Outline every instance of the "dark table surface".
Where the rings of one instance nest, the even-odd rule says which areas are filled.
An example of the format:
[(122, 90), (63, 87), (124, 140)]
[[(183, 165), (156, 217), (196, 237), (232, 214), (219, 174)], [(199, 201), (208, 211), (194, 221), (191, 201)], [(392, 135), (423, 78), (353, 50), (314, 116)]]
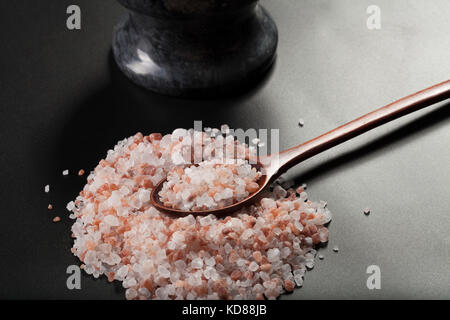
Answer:
[[(281, 148), (287, 148), (320, 134), (360, 115), (408, 94), (450, 78), (450, 3), (446, 0), (377, 0), (382, 16), (382, 30), (368, 30), (366, 8), (375, 1), (331, 0), (304, 0), (262, 1), (279, 25), (280, 41), (276, 65), (261, 85), (244, 95), (216, 101), (187, 101), (153, 95), (131, 85), (117, 70), (111, 58), (110, 45), (113, 26), (124, 11), (115, 1), (93, 0), (0, 1), (1, 40), (0, 61), (0, 182), (1, 216), (0, 249), (0, 298), (124, 299), (124, 291), (119, 284), (108, 284), (105, 278), (95, 279), (83, 273), (81, 290), (66, 289), (66, 267), (80, 262), (71, 254), (70, 221), (65, 206), (81, 189), (86, 179), (72, 174), (80, 168), (91, 170), (117, 141), (136, 132), (168, 132), (178, 127), (192, 127), (194, 120), (203, 120), (204, 126), (218, 126), (223, 123), (239, 128), (280, 128)], [(351, 298), (450, 298), (450, 104), (442, 103), (382, 127), (313, 158), (289, 172), (288, 177), (308, 183), (309, 198), (326, 200), (334, 215), (330, 228), (330, 244), (321, 250), (325, 257), (306, 277), (303, 288), (282, 299)], [(69, 31), (66, 27), (66, 7), (77, 3), (82, 9), (82, 31)], [(366, 267), (377, 264), (381, 270), (381, 290), (368, 290)], [(296, 120), (301, 117), (306, 121), (303, 128), (298, 127)], [(63, 217), (59, 224), (51, 223), (54, 215)], [(71, 170), (71, 176), (63, 177), (61, 173), (66, 168)], [(365, 207), (372, 208), (369, 217), (362, 214)], [(51, 193), (44, 194), (45, 184), (51, 184)], [(51, 213), (46, 209), (49, 202), (56, 208)], [(331, 251), (336, 244), (340, 249), (339, 254)]]

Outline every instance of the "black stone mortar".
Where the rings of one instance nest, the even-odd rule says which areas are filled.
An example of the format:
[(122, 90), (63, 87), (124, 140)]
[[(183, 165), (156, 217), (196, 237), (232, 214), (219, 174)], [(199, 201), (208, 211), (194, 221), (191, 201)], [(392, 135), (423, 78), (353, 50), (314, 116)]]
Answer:
[(115, 28), (113, 40), (113, 50), (115, 59), (120, 69), (135, 83), (150, 90), (163, 94), (181, 97), (214, 97), (228, 94), (255, 84), (268, 70), (274, 61), (278, 40), (277, 27), (267, 11), (255, 0), (118, 0), (122, 5), (129, 9), (129, 13)]

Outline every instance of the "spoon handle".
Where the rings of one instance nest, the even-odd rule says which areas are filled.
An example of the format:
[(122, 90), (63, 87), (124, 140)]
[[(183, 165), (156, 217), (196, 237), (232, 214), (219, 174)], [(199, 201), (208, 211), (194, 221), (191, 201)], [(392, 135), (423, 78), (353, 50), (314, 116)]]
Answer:
[(446, 81), (413, 94), (380, 108), (324, 134), (300, 145), (284, 151), (279, 154), (279, 171), (274, 175), (278, 176), (297, 164), (311, 157), (381, 125), (436, 103), (450, 98), (450, 80)]

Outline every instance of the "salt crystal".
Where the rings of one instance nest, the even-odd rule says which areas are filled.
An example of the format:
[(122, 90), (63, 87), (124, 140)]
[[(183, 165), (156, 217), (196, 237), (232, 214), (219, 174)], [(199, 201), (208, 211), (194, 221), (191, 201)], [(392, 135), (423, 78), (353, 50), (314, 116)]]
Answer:
[(69, 174), (69, 170), (65, 169), (67, 170), (65, 170), (61, 173), (65, 176), (67, 176)]
[(236, 263), (237, 265), (237, 266), (241, 267), (245, 265), (246, 264), (246, 260), (242, 259), (238, 259)]
[(365, 215), (369, 215), (371, 212), (370, 207), (369, 209), (368, 207), (364, 209), (364, 213)]
[(254, 261), (250, 263), (249, 267), (248, 267), (250, 271), (254, 272), (258, 270), (259, 269), (259, 265), (255, 262)]
[(151, 295), (150, 291), (146, 288), (139, 288), (138, 293), (145, 298), (149, 298)]
[(201, 226), (207, 226), (211, 224), (212, 224), (213, 221), (210, 215), (206, 216), (202, 218), (200, 218), (200, 222), (199, 220)]
[(339, 252), (339, 250), (338, 246), (334, 246), (333, 249), (334, 252)]
[(303, 285), (303, 277), (300, 275), (295, 275), (294, 278), (294, 280), (297, 286), (300, 287)]
[(205, 264), (208, 266), (213, 266), (217, 263), (216, 262), (214, 257), (210, 257), (210, 258), (205, 259)]
[(138, 294), (136, 290), (132, 288), (128, 288), (125, 293), (126, 297), (126, 299), (131, 300), (135, 299), (136, 298)]
[(243, 233), (241, 237), (244, 240), (246, 240), (250, 238), (253, 234), (253, 230), (249, 229), (246, 229)]
[(280, 256), (280, 250), (277, 248), (272, 248), (274, 249), (269, 249), (267, 253), (267, 257), (269, 261), (273, 262), (279, 260)]
[(161, 277), (162, 276), (164, 278), (169, 278), (170, 276), (170, 271), (165, 267), (161, 265), (158, 266), (158, 271)]
[(73, 211), (75, 209), (75, 205), (73, 201), (71, 201), (67, 204), (66, 209), (69, 211)]
[(45, 193), (49, 193), (50, 190), (50, 186), (48, 185), (46, 185), (44, 189)]
[(193, 260), (191, 264), (192, 268), (197, 269), (201, 269), (203, 266), (203, 260), (201, 258), (197, 258)]
[(124, 265), (120, 268), (119, 268), (116, 274), (118, 277), (123, 278), (127, 275), (128, 271), (128, 267)]
[(272, 199), (267, 198), (263, 198), (261, 201), (261, 204), (263, 208), (268, 209), (275, 208), (277, 207), (276, 202)]
[(118, 218), (112, 215), (107, 215), (109, 216), (106, 216), (104, 220), (106, 224), (107, 224), (114, 227), (120, 225), (120, 222)]
[(301, 128), (302, 127), (306, 124), (305, 123), (304, 119), (300, 118), (298, 120), (298, 124)]
[(178, 128), (180, 129), (175, 129), (172, 133), (171, 137), (172, 141), (173, 141), (177, 142), (181, 140), (179, 139), (187, 135), (187, 131), (186, 129)]
[(162, 287), (160, 287), (156, 289), (155, 294), (158, 298), (162, 300), (166, 300), (168, 297), (166, 290)]
[(177, 260), (176, 262), (175, 260), (175, 264), (174, 262), (176, 268), (181, 270), (185, 268), (186, 268), (186, 263), (182, 260)]
[(229, 254), (231, 252), (232, 248), (230, 244), (228, 243), (226, 243), (224, 247), (226, 253)]
[(225, 134), (228, 134), (230, 131), (230, 127), (227, 125), (225, 124), (221, 126), (221, 132)]

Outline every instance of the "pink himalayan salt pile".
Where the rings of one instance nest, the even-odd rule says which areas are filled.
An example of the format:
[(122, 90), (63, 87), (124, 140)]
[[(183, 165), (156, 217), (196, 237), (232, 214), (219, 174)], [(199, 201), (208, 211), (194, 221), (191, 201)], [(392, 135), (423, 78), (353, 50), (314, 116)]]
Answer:
[(165, 206), (186, 211), (196, 211), (216, 209), (225, 207), (231, 205), (244, 199), (259, 189), (258, 181), (263, 174), (252, 167), (247, 160), (238, 159), (232, 163), (224, 163), (216, 159), (201, 162), (198, 166), (193, 166), (185, 168), (176, 167), (169, 172), (167, 180), (159, 194), (161, 200)]
[(74, 242), (72, 251), (83, 263), (83, 269), (96, 278), (103, 274), (111, 281), (121, 281), (129, 299), (276, 299), (284, 290), (292, 291), (295, 286), (302, 286), (305, 270), (314, 267), (315, 245), (328, 240), (328, 231), (324, 224), (330, 221), (331, 217), (326, 205), (309, 201), (305, 192), (298, 190), (301, 194), (299, 198), (293, 189), (285, 190), (277, 185), (258, 203), (224, 218), (218, 218), (213, 215), (198, 217), (191, 216), (174, 218), (159, 212), (149, 204), (151, 188), (184, 158), (192, 157), (185, 151), (194, 144), (203, 144), (203, 159), (208, 160), (211, 154), (223, 154), (223, 150), (217, 149), (218, 141), (228, 143), (226, 149), (232, 144), (249, 156), (248, 148), (221, 136), (214, 139), (202, 133), (197, 140), (192, 130), (176, 131), (171, 135), (153, 134), (146, 136), (139, 134), (119, 142), (89, 176), (88, 182), (75, 201), (68, 204), (67, 208), (73, 212), (70, 216), (76, 220), (72, 227)]

